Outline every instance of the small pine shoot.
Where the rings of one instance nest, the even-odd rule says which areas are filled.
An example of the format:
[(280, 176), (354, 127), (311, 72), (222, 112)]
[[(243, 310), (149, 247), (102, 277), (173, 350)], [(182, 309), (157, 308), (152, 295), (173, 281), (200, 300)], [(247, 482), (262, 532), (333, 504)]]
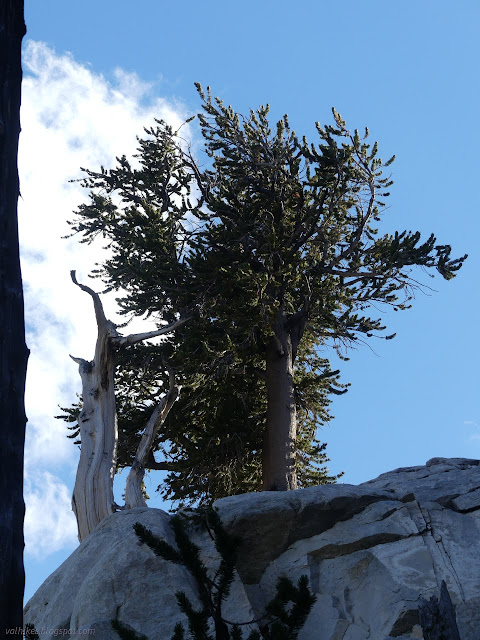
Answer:
[[(134, 524), (135, 532), (140, 541), (145, 544), (157, 555), (168, 561), (184, 565), (190, 572), (196, 581), (202, 609), (196, 610), (185, 593), (181, 590), (175, 594), (179, 608), (187, 616), (189, 633), (191, 640), (243, 640), (242, 625), (255, 623), (235, 623), (225, 620), (222, 615), (222, 604), (228, 596), (234, 579), (237, 551), (241, 541), (239, 537), (229, 534), (225, 529), (217, 512), (213, 509), (205, 509), (204, 514), (204, 524), (212, 536), (217, 551), (221, 557), (221, 562), (212, 579), (200, 556), (200, 550), (187, 536), (184, 519), (178, 516), (172, 517), (172, 528), (174, 532), (177, 549), (157, 537), (139, 523)], [(251, 631), (246, 640), (296, 640), (299, 632), (303, 626), (317, 597), (309, 589), (307, 576), (302, 574), (296, 587), (288, 577), (281, 577), (277, 583), (276, 594), (266, 607), (266, 614), (262, 616), (261, 633), (256, 630)], [(171, 640), (185, 640), (185, 629), (181, 623), (177, 623)], [(209, 635), (209, 620), (214, 620), (215, 636)], [(125, 636), (125, 638), (133, 638), (137, 636)]]

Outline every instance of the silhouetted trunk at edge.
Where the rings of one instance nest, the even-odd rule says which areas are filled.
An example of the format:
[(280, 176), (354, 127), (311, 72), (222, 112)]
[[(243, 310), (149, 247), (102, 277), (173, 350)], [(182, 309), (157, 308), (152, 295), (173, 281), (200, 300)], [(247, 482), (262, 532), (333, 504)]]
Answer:
[(263, 490), (289, 490), (297, 488), (295, 464), (296, 434), (297, 427), (296, 420), (296, 409), (293, 376), (294, 349), (290, 332), (286, 329), (283, 314), (280, 313), (275, 328), (275, 336), (266, 347), (266, 373), (267, 411), (266, 428), (263, 445)]
[(17, 162), (20, 126), (21, 76), (21, 42), (26, 30), (24, 25), (23, 0), (1, 0), (0, 5), (0, 639), (11, 636), (6, 632), (23, 626), (23, 613), (24, 577), (23, 554), (24, 545), (23, 528), (24, 519), (23, 478), (24, 447), (26, 420), (24, 401), (25, 382), (28, 350), (25, 344), (24, 309), (19, 253), (17, 205), (19, 193), (18, 167)]

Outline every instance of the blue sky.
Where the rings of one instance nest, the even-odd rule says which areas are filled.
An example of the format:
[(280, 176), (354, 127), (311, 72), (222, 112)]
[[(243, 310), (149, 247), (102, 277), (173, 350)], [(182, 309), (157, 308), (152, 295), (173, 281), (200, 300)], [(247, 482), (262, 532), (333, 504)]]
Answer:
[[(399, 314), (381, 310), (394, 341), (376, 340), (349, 353), (351, 361), (340, 364), (344, 380), (353, 383), (347, 395), (335, 399), (333, 421), (320, 435), (327, 441), (331, 472), (346, 471), (343, 481), (357, 484), (397, 467), (423, 464), (432, 456), (480, 458), (479, 355), (477, 332), (479, 313), (478, 277), (480, 224), (477, 191), (479, 132), (478, 34), (480, 25), (480, 5), (476, 2), (423, 1), (411, 3), (348, 0), (341, 3), (272, 1), (232, 3), (216, 1), (173, 3), (144, 0), (136, 6), (125, 0), (73, 3), (62, 0), (26, 0), (25, 76), (20, 157), (23, 201), (20, 210), (29, 345), (32, 350), (27, 395), (29, 421), (26, 456), (27, 538), (26, 556), (27, 600), (41, 583), (75, 548), (75, 526), (68, 504), (74, 480), (77, 454), (61, 423), (52, 419), (58, 404), (71, 402), (79, 388), (78, 374), (67, 353), (90, 358), (94, 347), (93, 315), (89, 305), (68, 281), (68, 270), (75, 267), (86, 276), (99, 250), (60, 240), (67, 218), (85, 195), (66, 181), (79, 175), (78, 166), (109, 166), (117, 154), (133, 152), (136, 134), (158, 114), (177, 123), (197, 110), (199, 105), (193, 82), (199, 81), (242, 113), (268, 101), (273, 119), (287, 113), (295, 131), (315, 139), (314, 121), (331, 122), (331, 106), (335, 106), (352, 129), (368, 126), (385, 159), (396, 153), (389, 206), (381, 230), (420, 230), (425, 236), (434, 231), (440, 244), (452, 244), (455, 257), (468, 253), (470, 257), (456, 279), (448, 283), (418, 271), (417, 278), (436, 291), (419, 292), (411, 310)], [(195, 143), (199, 134), (193, 124), (188, 132)], [(106, 304), (110, 314), (115, 312), (112, 300)]]

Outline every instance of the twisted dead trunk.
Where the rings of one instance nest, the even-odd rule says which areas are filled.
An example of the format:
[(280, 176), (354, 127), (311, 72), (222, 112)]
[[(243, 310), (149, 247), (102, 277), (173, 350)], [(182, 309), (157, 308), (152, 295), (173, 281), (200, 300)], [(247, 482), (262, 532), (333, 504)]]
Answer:
[(175, 386), (174, 381), (173, 374), (170, 372), (170, 387), (167, 394), (155, 408), (148, 422), (137, 450), (135, 458), (126, 481), (125, 496), (125, 508), (128, 509), (140, 506), (147, 506), (142, 490), (142, 485), (148, 460), (151, 458), (153, 443), (160, 427), (164, 423), (171, 408), (178, 397), (179, 393), (179, 387)]
[[(72, 500), (72, 507), (77, 520), (79, 541), (83, 541), (102, 520), (119, 508), (114, 502), (113, 483), (116, 467), (116, 454), (118, 435), (114, 380), (115, 370), (115, 354), (118, 349), (170, 332), (188, 320), (182, 319), (156, 331), (122, 336), (117, 332), (116, 325), (106, 318), (99, 295), (90, 288), (77, 282), (75, 272), (71, 271), (72, 281), (93, 298), (97, 325), (97, 338), (94, 359), (89, 361), (71, 356), (78, 365), (82, 383), (83, 407), (78, 419), (80, 429), (81, 451)], [(147, 425), (139, 446), (132, 469), (127, 480), (126, 503), (125, 507), (146, 506), (141, 489), (145, 468), (157, 432), (178, 395), (178, 389), (174, 384), (171, 376), (170, 390), (155, 409)]]
[(106, 517), (114, 512), (113, 480), (116, 467), (116, 447), (118, 436), (114, 383), (115, 356), (114, 339), (119, 337), (114, 324), (106, 319), (100, 297), (90, 288), (76, 282), (75, 272), (72, 272), (72, 279), (82, 290), (90, 294), (93, 299), (97, 325), (97, 338), (94, 359), (89, 361), (71, 356), (74, 361), (78, 363), (82, 384), (83, 407), (78, 419), (80, 429), (81, 451), (72, 500), (72, 508), (77, 519), (78, 535), (80, 542)]

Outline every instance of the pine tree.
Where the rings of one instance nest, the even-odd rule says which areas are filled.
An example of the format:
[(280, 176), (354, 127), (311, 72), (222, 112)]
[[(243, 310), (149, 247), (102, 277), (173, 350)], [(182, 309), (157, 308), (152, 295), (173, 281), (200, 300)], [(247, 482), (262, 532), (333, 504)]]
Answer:
[(386, 327), (370, 314), (373, 305), (384, 304), (399, 310), (407, 309), (418, 284), (411, 276), (413, 266), (436, 270), (444, 279), (453, 279), (466, 257), (450, 259), (451, 246), (438, 244), (433, 234), (424, 242), (418, 232), (404, 231), (379, 236), (377, 228), (392, 179), (384, 173), (395, 158), (383, 162), (378, 156), (378, 147), (356, 131), (352, 134), (334, 109), (334, 125), (318, 126), (319, 144), (312, 144), (294, 134), (285, 115), (272, 131), (268, 119), (268, 106), (255, 110), (246, 119), (198, 87), (204, 113), (198, 115), (210, 166), (202, 170), (178, 134), (160, 120), (139, 142), (138, 169), (123, 156), (115, 170), (87, 171), (83, 184), (90, 190), (90, 202), (80, 207), (71, 228), (89, 243), (99, 234), (107, 239), (112, 253), (94, 273), (118, 293), (123, 314), (149, 314), (161, 322), (171, 322), (180, 314), (194, 318), (160, 347), (143, 346), (121, 364), (118, 398), (121, 443), (118, 464), (127, 466), (138, 431), (137, 415), (149, 411), (162, 379), (162, 362), (168, 361), (184, 389), (155, 444), (166, 460), (157, 464), (152, 455), (150, 468), (168, 468), (166, 495), (183, 503), (254, 489), (288, 489), (336, 480), (318, 465), (325, 462), (324, 448), (315, 438), (317, 427), (329, 420), (330, 395), (346, 391), (322, 353), (329, 344), (339, 348), (381, 333)]
[[(309, 591), (307, 576), (302, 575), (296, 588), (288, 577), (281, 577), (278, 582), (276, 596), (266, 607), (264, 616), (255, 621), (240, 623), (226, 620), (222, 613), (222, 605), (228, 597), (234, 579), (238, 548), (241, 542), (239, 537), (227, 533), (216, 510), (209, 508), (192, 515), (190, 520), (203, 521), (213, 540), (215, 547), (221, 558), (220, 564), (215, 571), (209, 571), (200, 558), (200, 549), (189, 539), (183, 516), (176, 516), (171, 519), (171, 523), (177, 548), (171, 546), (138, 522), (134, 526), (135, 533), (141, 542), (145, 544), (157, 555), (168, 561), (184, 565), (195, 579), (202, 608), (197, 611), (183, 591), (175, 593), (180, 610), (187, 616), (190, 636), (193, 640), (242, 640), (241, 626), (258, 622), (261, 630), (261, 635), (255, 630), (250, 632), (247, 640), (258, 640), (262, 637), (271, 640), (295, 640), (300, 630), (303, 626), (316, 599), (315, 595)], [(182, 623), (177, 623), (171, 640), (185, 640), (185, 632)], [(209, 620), (214, 624), (214, 637), (209, 632)]]

